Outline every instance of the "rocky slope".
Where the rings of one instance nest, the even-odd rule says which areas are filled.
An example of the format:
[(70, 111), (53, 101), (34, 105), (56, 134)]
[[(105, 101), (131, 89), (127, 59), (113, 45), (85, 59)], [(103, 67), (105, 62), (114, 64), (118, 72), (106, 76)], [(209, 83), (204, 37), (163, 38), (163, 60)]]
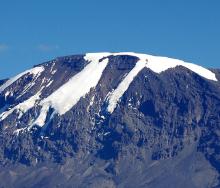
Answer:
[(220, 165), (220, 70), (215, 69), (209, 70), (196, 65), (173, 59), (132, 53), (95, 53), (97, 54), (76, 55), (58, 58), (39, 65), (8, 80), (0, 81), (0, 169), (0, 187), (140, 187), (190, 187), (195, 188), (220, 187), (219, 177)]

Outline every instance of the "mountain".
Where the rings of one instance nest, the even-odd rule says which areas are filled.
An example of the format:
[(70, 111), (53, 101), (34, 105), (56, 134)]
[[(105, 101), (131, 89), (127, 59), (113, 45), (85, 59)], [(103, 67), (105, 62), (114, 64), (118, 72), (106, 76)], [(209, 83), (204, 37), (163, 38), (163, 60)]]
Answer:
[(0, 81), (0, 183), (1, 187), (110, 187), (183, 188), (197, 188), (220, 187), (220, 69), (207, 69), (197, 65), (175, 59), (128, 52), (130, 53), (92, 53), (62, 57), (38, 65), (12, 78)]

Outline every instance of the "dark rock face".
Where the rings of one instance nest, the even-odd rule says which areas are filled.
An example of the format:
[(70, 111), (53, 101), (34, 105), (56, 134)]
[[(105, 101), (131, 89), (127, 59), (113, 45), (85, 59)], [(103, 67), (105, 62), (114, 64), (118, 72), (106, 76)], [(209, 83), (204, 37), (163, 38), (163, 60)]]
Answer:
[[(109, 92), (113, 91), (139, 60), (135, 57), (123, 55), (109, 57), (109, 62), (96, 88), (94, 88), (69, 111), (62, 116), (56, 115), (52, 120), (48, 120), (43, 128), (35, 126), (31, 131), (25, 131), (17, 135), (13, 132), (18, 128), (24, 128), (31, 120), (39, 115), (40, 107), (36, 106), (30, 109), (19, 121), (15, 111), (0, 123), (0, 170), (0, 187), (130, 187), (154, 187), (169, 188), (176, 187), (180, 188), (185, 187), (195, 188), (220, 187), (219, 176), (220, 170), (220, 83), (208, 80), (181, 66), (174, 69), (170, 69), (160, 74), (155, 73), (149, 69), (145, 68), (138, 74), (122, 97), (112, 115), (106, 111), (106, 97)], [(45, 70), (38, 78), (33, 86), (22, 96), (18, 97), (26, 85), (32, 82), (34, 78), (29, 75), (24, 75), (0, 94), (0, 111), (4, 111), (8, 106), (12, 107), (26, 100), (39, 91), (42, 86), (43, 80), (47, 79), (45, 86), (52, 79), (52, 84), (42, 90), (42, 98), (47, 97), (65, 83), (73, 76), (82, 70), (89, 63), (83, 59), (83, 55), (59, 58), (43, 64)], [(220, 80), (220, 70), (213, 70), (216, 74), (216, 78)], [(6, 91), (13, 91), (14, 95), (5, 97)], [(52, 74), (51, 68), (58, 71)]]

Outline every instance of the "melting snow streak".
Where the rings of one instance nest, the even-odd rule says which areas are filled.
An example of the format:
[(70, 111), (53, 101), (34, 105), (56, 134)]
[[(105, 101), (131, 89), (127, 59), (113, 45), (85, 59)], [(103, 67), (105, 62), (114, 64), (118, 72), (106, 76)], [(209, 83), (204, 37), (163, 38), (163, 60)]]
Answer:
[(107, 108), (108, 112), (112, 113), (116, 107), (117, 103), (128, 88), (131, 83), (138, 73), (145, 67), (147, 62), (142, 60), (141, 60), (137, 62), (135, 66), (128, 74), (124, 79), (109, 97), (109, 104)]
[(108, 53), (101, 53), (99, 54), (88, 54), (84, 57), (86, 61), (90, 62), (83, 70), (74, 76), (66, 83), (48, 97), (41, 102), (42, 109), (39, 116), (34, 123), (35, 124), (40, 126), (44, 126), (47, 116), (48, 110), (52, 107), (55, 111), (55, 113), (59, 113), (57, 114), (62, 115), (64, 114), (68, 111), (79, 101), (81, 97), (84, 97), (88, 92), (89, 94), (90, 89), (95, 87), (98, 83), (101, 77), (104, 70), (108, 63), (108, 58), (103, 58), (109, 55)]

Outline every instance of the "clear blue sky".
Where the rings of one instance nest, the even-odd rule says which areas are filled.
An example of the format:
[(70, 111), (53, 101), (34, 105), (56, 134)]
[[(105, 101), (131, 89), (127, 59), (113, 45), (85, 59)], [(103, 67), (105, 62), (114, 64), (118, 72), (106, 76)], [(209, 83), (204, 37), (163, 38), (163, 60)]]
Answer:
[(4, 78), (12, 76), (39, 63), (46, 61), (59, 56), (89, 52), (110, 51), (114, 52), (121, 51), (128, 51), (141, 52), (150, 54), (167, 56), (185, 60), (208, 67), (220, 67), (220, 0), (0, 0), (0, 78)]

